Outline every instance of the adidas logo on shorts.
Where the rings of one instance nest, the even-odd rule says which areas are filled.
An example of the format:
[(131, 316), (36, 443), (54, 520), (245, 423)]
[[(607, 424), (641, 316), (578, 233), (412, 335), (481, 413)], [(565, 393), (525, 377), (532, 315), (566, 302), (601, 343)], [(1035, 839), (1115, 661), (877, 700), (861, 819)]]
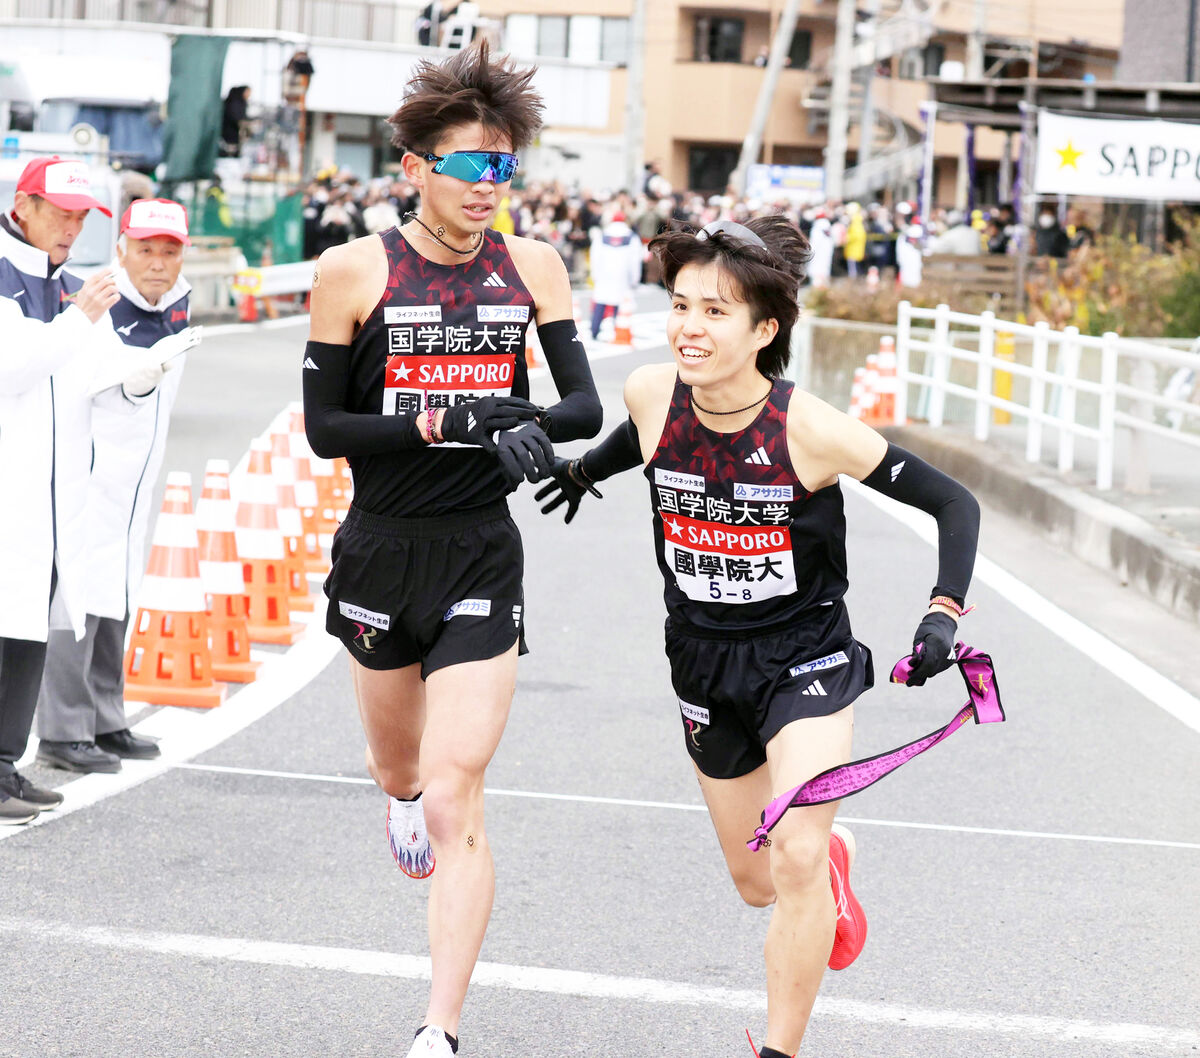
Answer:
[(514, 605), (512, 609), (512, 615), (515, 627), (519, 627), (521, 622), (522, 609), (522, 605)]
[(814, 680), (812, 684), (803, 690), (801, 694), (808, 696), (828, 696), (826, 691), (819, 680)]

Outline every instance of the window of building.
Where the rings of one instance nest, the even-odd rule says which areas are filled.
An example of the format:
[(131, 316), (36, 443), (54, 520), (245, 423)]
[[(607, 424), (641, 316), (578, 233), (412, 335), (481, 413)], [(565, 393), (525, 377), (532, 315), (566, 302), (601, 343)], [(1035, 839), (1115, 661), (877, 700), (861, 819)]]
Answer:
[(630, 45), (629, 18), (605, 17), (602, 21), (601, 51), (600, 58), (604, 61), (626, 65), (629, 60)]
[(691, 146), (688, 153), (688, 188), (703, 193), (723, 193), (727, 188), (730, 176), (737, 165), (740, 154), (739, 147), (705, 146)]
[(812, 33), (807, 30), (797, 29), (793, 34), (789, 51), (789, 66), (794, 69), (808, 69), (811, 63), (812, 43)]
[(567, 58), (573, 61), (592, 63), (599, 61), (627, 64), (629, 56), (629, 19), (588, 15), (558, 16), (549, 15), (513, 14), (506, 17), (504, 43), (506, 50), (517, 58)]
[(928, 43), (922, 51), (923, 69), (923, 77), (938, 77), (945, 58), (945, 45), (938, 43)]
[(538, 38), (538, 19), (536, 15), (522, 14), (510, 14), (505, 21), (504, 45), (509, 53), (518, 58), (533, 58), (537, 56)]
[(740, 63), (742, 59), (742, 49), (745, 23), (743, 19), (715, 16), (701, 16), (696, 18), (695, 29), (695, 61)]
[(538, 21), (537, 44), (537, 55), (541, 57), (556, 58), (566, 58), (568, 54), (568, 16), (539, 16)]
[(573, 61), (593, 63), (601, 59), (601, 25), (602, 21), (601, 16), (581, 15), (569, 17), (569, 36), (568, 57)]

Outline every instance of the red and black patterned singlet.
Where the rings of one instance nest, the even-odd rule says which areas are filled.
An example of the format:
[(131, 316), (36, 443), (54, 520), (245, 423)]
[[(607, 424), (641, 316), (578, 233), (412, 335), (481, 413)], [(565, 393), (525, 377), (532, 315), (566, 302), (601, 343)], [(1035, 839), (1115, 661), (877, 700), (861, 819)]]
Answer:
[(776, 379), (763, 408), (749, 427), (734, 433), (718, 433), (701, 424), (691, 407), (691, 388), (677, 379), (664, 430), (645, 472), (650, 484), (657, 558), (664, 577), (666, 605), (671, 618), (704, 631), (744, 632), (796, 623), (808, 609), (840, 601), (847, 587), (843, 501), (838, 483), (809, 494), (796, 476), (788, 450), (785, 421), (794, 383)]
[[(500, 234), (484, 231), (482, 249), (470, 262), (445, 266), (425, 259), (394, 227), (380, 234), (388, 261), (387, 289), (352, 341), (346, 411), (390, 415), (447, 407), (487, 395), (512, 394), (528, 399), (529, 385), (524, 353), (526, 331), (534, 315), (534, 304)], [(511, 491), (499, 469), (498, 459), (477, 447), (449, 444), (349, 458), (354, 480), (354, 505), (367, 512), (390, 517), (433, 517), (494, 503)]]

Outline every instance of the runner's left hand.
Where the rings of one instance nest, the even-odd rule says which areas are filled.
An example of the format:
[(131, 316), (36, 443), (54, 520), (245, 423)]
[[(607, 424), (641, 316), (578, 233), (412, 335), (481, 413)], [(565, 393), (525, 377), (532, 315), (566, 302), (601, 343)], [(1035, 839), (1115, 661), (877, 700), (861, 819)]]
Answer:
[(951, 667), (955, 660), (953, 656), (957, 632), (957, 622), (949, 615), (940, 611), (932, 611), (925, 616), (916, 630), (913, 643), (913, 665), (911, 675), (906, 682), (906, 686), (923, 686), (927, 679)]
[(512, 488), (516, 488), (524, 479), (536, 483), (549, 475), (554, 457), (553, 447), (548, 437), (535, 423), (527, 421), (500, 432), (495, 442), (501, 469)]

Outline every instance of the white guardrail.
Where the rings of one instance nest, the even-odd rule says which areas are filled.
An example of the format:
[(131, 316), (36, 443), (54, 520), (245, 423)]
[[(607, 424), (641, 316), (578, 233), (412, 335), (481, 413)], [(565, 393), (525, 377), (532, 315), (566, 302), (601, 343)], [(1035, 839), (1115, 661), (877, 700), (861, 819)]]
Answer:
[[(898, 385), (895, 403), (895, 423), (908, 421), (908, 383), (928, 390), (926, 417), (932, 427), (942, 426), (948, 394), (974, 402), (974, 437), (986, 442), (995, 408), (1027, 420), (1025, 457), (1030, 463), (1041, 460), (1044, 426), (1058, 431), (1057, 469), (1064, 472), (1074, 468), (1076, 438), (1089, 438), (1097, 444), (1096, 486), (1101, 490), (1112, 488), (1116, 429), (1124, 426), (1132, 431), (1126, 487), (1144, 489), (1149, 479), (1146, 438), (1151, 434), (1200, 449), (1200, 434), (1186, 431), (1185, 425), (1200, 426), (1200, 406), (1173, 395), (1171, 384), (1162, 391), (1157, 383), (1157, 365), (1175, 368), (1177, 379), (1200, 380), (1200, 353), (1184, 352), (1108, 332), (1101, 337), (1083, 336), (1075, 326), (1057, 332), (1044, 323), (1029, 325), (999, 320), (989, 311), (977, 316), (953, 311), (945, 303), (934, 309), (915, 308), (906, 300), (899, 305), (896, 347)], [(1000, 371), (1028, 379), (1027, 401), (1023, 402), (994, 394), (994, 375)], [(996, 356), (997, 334), (1031, 342), (1030, 364)], [(974, 385), (949, 381), (953, 360), (975, 366)], [(1095, 397), (1096, 414), (1084, 422), (1079, 408), (1081, 394)], [(1089, 364), (1098, 359), (1098, 378), (1082, 378), (1081, 363), (1088, 353)], [(931, 321), (931, 337), (914, 337), (913, 321)], [(914, 353), (925, 353), (923, 371), (913, 371)], [(1158, 412), (1165, 412), (1170, 426), (1158, 422)]]

